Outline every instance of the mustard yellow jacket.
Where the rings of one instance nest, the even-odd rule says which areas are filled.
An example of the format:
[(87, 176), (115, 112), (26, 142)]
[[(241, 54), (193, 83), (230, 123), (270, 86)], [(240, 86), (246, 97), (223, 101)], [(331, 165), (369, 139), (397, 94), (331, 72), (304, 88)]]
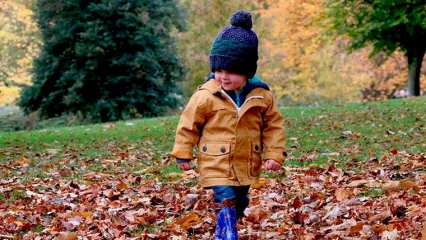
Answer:
[(193, 159), (193, 147), (197, 145), (197, 160), (200, 176), (199, 182), (201, 186), (206, 187), (217, 185), (231, 185), (236, 186), (255, 184), (261, 172), (262, 161), (271, 159), (281, 163), (284, 161), (286, 155), (285, 150), (285, 141), (282, 117), (278, 111), (276, 103), (271, 92), (262, 88), (255, 88), (247, 96), (245, 101), (239, 109), (232, 99), (221, 88), (219, 82), (213, 79), (202, 85), (191, 97), (181, 116), (176, 132), (176, 136), (172, 154), (177, 159)]

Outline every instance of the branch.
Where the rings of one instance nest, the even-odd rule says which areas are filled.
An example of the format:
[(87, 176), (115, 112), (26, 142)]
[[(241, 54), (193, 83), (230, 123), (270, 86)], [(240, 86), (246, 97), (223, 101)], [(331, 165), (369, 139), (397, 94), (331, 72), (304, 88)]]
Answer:
[(0, 73), (1, 73), (7, 77), (9, 77), (9, 74), (3, 70), (1, 69), (0, 68)]

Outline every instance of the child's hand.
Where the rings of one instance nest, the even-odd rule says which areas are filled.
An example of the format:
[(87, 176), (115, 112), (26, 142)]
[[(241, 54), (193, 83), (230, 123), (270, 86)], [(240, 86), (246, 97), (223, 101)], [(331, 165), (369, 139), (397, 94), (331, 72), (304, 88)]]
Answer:
[(177, 166), (183, 171), (187, 171), (191, 169), (191, 165), (190, 162), (184, 162), (180, 163), (177, 163)]
[(268, 170), (276, 171), (281, 169), (282, 165), (276, 161), (274, 160), (268, 159), (270, 160), (266, 160), (265, 165), (265, 169)]

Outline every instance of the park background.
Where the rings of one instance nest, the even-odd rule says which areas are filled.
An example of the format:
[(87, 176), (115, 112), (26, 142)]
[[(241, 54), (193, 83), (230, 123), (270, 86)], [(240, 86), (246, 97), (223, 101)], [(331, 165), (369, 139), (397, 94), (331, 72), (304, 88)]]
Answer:
[[(252, 186), (250, 207), (240, 228), (241, 239), (421, 239), (426, 237), (426, 113), (425, 82), (426, 6), (422, 0), (392, 1), (260, 0), (256, 1), (180, 0), (90, 0), (0, 0), (0, 238), (21, 239), (211, 239), (215, 217), (210, 193), (197, 187), (197, 171), (181, 172), (169, 156), (179, 113), (192, 93), (208, 74), (208, 56), (213, 39), (229, 22), (229, 16), (238, 9), (252, 11), (255, 31), (260, 38), (258, 75), (270, 85), (279, 102), (281, 112), (284, 116), (287, 139), (288, 158), (283, 169), (276, 173), (265, 172), (258, 184)], [(417, 88), (409, 88), (409, 77)], [(407, 59), (414, 59), (410, 68)]]
[[(337, 26), (338, 18), (334, 19), (330, 15), (338, 15), (325, 0), (299, 1), (183, 1), (159, 3), (155, 6), (166, 16), (151, 19), (153, 25), (145, 24), (143, 28), (148, 32), (163, 22), (163, 29), (156, 34), (138, 37), (149, 38), (144, 44), (163, 38), (163, 42), (145, 49), (136, 49), (138, 54), (154, 59), (150, 61), (128, 54), (130, 58), (150, 66), (166, 63), (172, 67), (144, 69), (122, 63), (123, 67), (133, 68), (135, 72), (123, 74), (138, 75), (137, 71), (160, 71), (163, 75), (157, 78), (139, 77), (141, 89), (153, 81), (159, 87), (150, 94), (140, 94), (139, 98), (148, 101), (151, 95), (157, 98), (171, 98), (167, 101), (153, 101), (145, 107), (138, 103), (124, 103), (114, 109), (118, 115), (104, 117), (103, 121), (142, 116), (165, 114), (165, 109), (155, 109), (150, 105), (169, 106), (169, 112), (184, 104), (196, 87), (203, 82), (209, 71), (208, 56), (213, 39), (229, 22), (229, 17), (234, 10), (244, 8), (253, 12), (254, 28), (260, 38), (258, 75), (270, 84), (281, 106), (358, 102), (406, 96), (408, 69), (404, 45), (393, 39), (389, 46), (372, 41), (359, 44), (360, 36), (351, 40), (349, 31), (362, 36), (370, 27), (371, 35), (387, 26), (394, 35), (406, 27), (416, 32), (411, 34), (421, 43), (425, 36), (422, 15), (414, 12), (420, 20), (412, 24), (415, 18), (405, 13), (404, 2), (391, 6), (389, 11), (395, 11), (394, 16), (381, 26), (357, 26), (359, 30)], [(110, 80), (121, 76), (106, 77), (102, 69), (110, 65), (99, 60), (109, 56), (111, 61), (127, 61), (128, 59), (118, 60), (111, 49), (119, 38), (115, 36), (96, 39), (94, 35), (113, 31), (107, 19), (124, 18), (120, 13), (99, 15), (105, 21), (103, 26), (89, 18), (91, 27), (81, 22), (90, 11), (111, 11), (112, 6), (99, 4), (98, 8), (68, 16), (59, 2), (49, 5), (49, 1), (41, 1), (38, 16), (35, 1), (1, 1), (1, 19), (0, 106), (12, 106), (17, 104), (23, 89), (32, 84), (35, 79), (51, 83), (45, 80), (57, 74), (69, 75), (75, 79), (94, 79), (114, 85), (113, 81), (118, 81), (121, 89), (117, 90), (112, 87), (98, 88), (106, 92), (114, 90), (123, 95), (127, 94), (130, 102), (132, 85), (128, 83), (133, 76), (124, 76), (125, 80)], [(95, 121), (102, 120), (87, 111), (102, 111), (98, 110), (82, 110), (89, 105), (101, 105), (102, 98), (110, 100), (116, 96), (109, 95), (92, 99), (84, 95), (85, 85), (77, 80), (70, 82), (62, 78), (61, 90), (52, 89), (42, 93), (31, 102), (28, 95), (23, 101), (28, 113), (39, 112), (43, 118), (68, 114), (77, 115), (81, 113)], [(69, 103), (61, 104), (62, 110), (48, 109), (34, 103), (49, 96), (52, 103), (71, 101), (88, 101), (79, 105)], [(43, 21), (54, 21), (63, 17), (62, 30), (50, 29), (43, 25)], [(55, 67), (40, 55), (40, 51), (45, 51), (62, 64), (71, 66)], [(73, 57), (85, 62), (86, 66), (74, 66), (72, 61), (62, 60)], [(420, 73), (421, 90), (425, 87), (426, 70), (423, 66)], [(117, 53), (125, 56), (135, 46), (127, 41), (127, 50)], [(82, 72), (90, 70), (98, 74), (97, 78)], [(80, 7), (71, 6), (68, 11), (81, 11)], [(72, 51), (67, 56), (52, 51)], [(55, 99), (50, 92), (61, 95), (64, 99)], [(170, 58), (166, 62), (158, 55), (166, 55)], [(159, 51), (163, 46), (168, 46), (164, 54)], [(33, 63), (36, 56), (40, 56), (38, 65)], [(56, 40), (49, 39), (50, 34), (56, 34)], [(167, 9), (161, 4), (174, 4)], [(103, 104), (105, 108), (115, 108), (111, 105)], [(68, 45), (61, 46), (63, 41), (69, 41)], [(51, 70), (50, 76), (41, 76)], [(129, 33), (130, 26), (122, 32)], [(129, 109), (122, 112), (116, 108)], [(360, 48), (349, 48), (355, 44)], [(109, 54), (102, 52), (110, 48)], [(84, 37), (77, 31), (84, 31)], [(376, 50), (373, 46), (382, 44)], [(389, 12), (378, 13), (386, 16)], [(342, 28), (348, 32), (339, 32)], [(170, 89), (170, 85), (179, 87)]]

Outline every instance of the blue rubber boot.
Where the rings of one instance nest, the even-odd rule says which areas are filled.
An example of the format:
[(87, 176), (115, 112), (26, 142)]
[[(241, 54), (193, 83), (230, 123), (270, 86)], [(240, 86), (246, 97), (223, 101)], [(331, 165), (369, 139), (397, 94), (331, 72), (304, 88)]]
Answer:
[(238, 233), (236, 225), (237, 224), (237, 220), (236, 209), (232, 207), (226, 207), (221, 209), (217, 216), (216, 228), (215, 233), (215, 240), (237, 240), (238, 238)]

